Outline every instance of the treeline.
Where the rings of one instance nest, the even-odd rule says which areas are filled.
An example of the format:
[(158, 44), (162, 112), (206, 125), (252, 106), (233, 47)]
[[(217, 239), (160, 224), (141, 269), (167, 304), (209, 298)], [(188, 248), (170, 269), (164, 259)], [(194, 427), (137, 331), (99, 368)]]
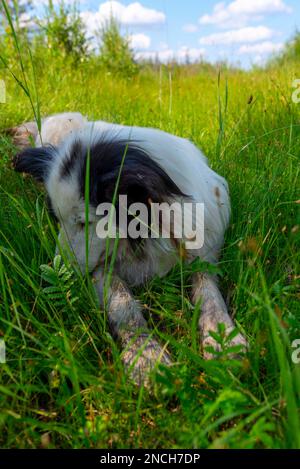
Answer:
[[(134, 52), (130, 45), (129, 37), (123, 35), (117, 21), (112, 17), (91, 37), (86, 30), (76, 3), (72, 4), (62, 1), (58, 3), (51, 0), (45, 5), (42, 20), (36, 17), (34, 8), (31, 0), (0, 0), (0, 67), (6, 67), (17, 59), (19, 63), (19, 55), (23, 53), (25, 62), (29, 50), (34, 57), (36, 62), (42, 64), (41, 69), (54, 58), (56, 62), (78, 66), (82, 63), (96, 63), (109, 72), (129, 78), (138, 73), (140, 69), (149, 66), (153, 67), (160, 66), (158, 59), (141, 63), (136, 62)], [(300, 33), (296, 32), (292, 40), (287, 43), (283, 51), (270, 59), (266, 66), (282, 65), (287, 62), (300, 62)], [(202, 60), (200, 61), (201, 69), (216, 69), (216, 67), (229, 68), (226, 63), (212, 65)], [(199, 69), (199, 64), (190, 64), (188, 54), (185, 66), (187, 66), (191, 71)], [(176, 67), (180, 66), (173, 61), (170, 65)], [(19, 52), (16, 46), (16, 36), (19, 46)]]
[[(77, 66), (81, 63), (93, 61), (111, 72), (129, 77), (138, 72), (139, 64), (135, 61), (134, 52), (131, 48), (129, 38), (121, 34), (120, 26), (113, 17), (100, 27), (93, 37), (89, 37), (76, 4), (67, 4), (62, 1), (58, 4), (50, 0), (45, 6), (42, 20), (35, 17), (31, 0), (0, 0), (0, 61), (3, 67), (18, 59), (19, 52), (24, 55), (26, 61), (26, 51), (30, 50), (36, 60), (47, 62), (49, 58), (60, 60), (67, 64), (72, 64)], [(20, 51), (16, 47), (16, 39), (18, 43)]]

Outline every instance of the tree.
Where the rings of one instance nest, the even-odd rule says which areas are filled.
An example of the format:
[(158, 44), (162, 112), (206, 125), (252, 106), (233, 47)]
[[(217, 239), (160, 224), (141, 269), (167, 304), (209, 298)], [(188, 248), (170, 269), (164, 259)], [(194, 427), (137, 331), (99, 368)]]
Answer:
[(135, 61), (133, 52), (130, 46), (128, 37), (122, 36), (118, 22), (111, 16), (101, 29), (99, 33), (100, 41), (100, 55), (102, 64), (111, 72), (129, 77), (133, 76), (138, 70), (138, 66)]
[(271, 66), (278, 66), (278, 65), (282, 66), (288, 62), (300, 62), (300, 32), (296, 31), (292, 39), (286, 43), (281, 53), (277, 55), (274, 55), (270, 60), (268, 64)]
[(282, 55), (282, 59), (287, 59), (296, 61), (300, 61), (300, 32), (298, 31), (297, 30), (292, 40), (286, 44), (285, 48)]
[(75, 3), (73, 6), (65, 4), (63, 1), (59, 3), (58, 8), (55, 8), (52, 0), (50, 0), (48, 6), (46, 18), (46, 24), (45, 28), (47, 37), (47, 42), (49, 47), (54, 50), (61, 51), (66, 55), (72, 56), (76, 61), (80, 60), (88, 55), (88, 45), (85, 33), (84, 25)]
[(4, 5), (5, 4), (13, 23), (18, 25), (21, 19), (21, 27), (26, 27), (26, 21), (29, 21), (30, 15), (33, 9), (32, 0), (0, 0), (0, 8), (1, 28), (7, 29), (8, 21)]

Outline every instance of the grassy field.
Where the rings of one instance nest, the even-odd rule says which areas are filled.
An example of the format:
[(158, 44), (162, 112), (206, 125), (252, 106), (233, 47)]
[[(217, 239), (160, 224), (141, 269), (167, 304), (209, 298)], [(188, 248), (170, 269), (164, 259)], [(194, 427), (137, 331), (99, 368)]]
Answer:
[[(40, 266), (53, 262), (56, 230), (45, 209), (43, 190), (29, 178), (12, 172), (11, 159), (15, 151), (8, 137), (0, 136), (0, 337), (6, 342), (7, 362), (0, 365), (0, 447), (27, 448), (47, 447), (52, 448), (151, 448), (300, 448), (300, 366), (292, 362), (292, 340), (300, 338), (299, 274), (300, 257), (299, 252), (300, 217), (299, 206), (300, 106), (292, 102), (292, 81), (299, 76), (296, 65), (249, 71), (221, 70), (221, 74), (209, 67), (144, 69), (131, 79), (118, 78), (105, 71), (92, 60), (75, 68), (58, 58), (46, 59), (34, 57), (36, 85), (42, 115), (64, 111), (80, 111), (91, 119), (101, 119), (124, 124), (156, 127), (193, 140), (207, 155), (213, 168), (228, 179), (232, 201), (232, 217), (220, 263), (222, 290), (237, 323), (248, 339), (251, 346), (249, 356), (240, 362), (228, 360), (225, 353), (220, 359), (205, 362), (201, 356), (196, 325), (198, 313), (189, 302), (189, 269), (177, 267), (163, 280), (155, 279), (135, 293), (144, 305), (149, 324), (162, 342), (167, 340), (176, 364), (157, 376), (153, 393), (137, 388), (129, 382), (122, 368), (119, 349), (110, 336), (103, 312), (99, 310), (85, 282), (74, 275), (66, 281), (56, 273), (55, 284), (61, 293), (56, 301), (47, 294)], [(15, 125), (34, 117), (28, 99), (13, 78), (3, 69), (0, 74), (7, 87), (7, 103), (0, 105), (0, 129)], [(34, 82), (28, 65), (30, 87)], [(16, 63), (12, 70), (21, 73)]]

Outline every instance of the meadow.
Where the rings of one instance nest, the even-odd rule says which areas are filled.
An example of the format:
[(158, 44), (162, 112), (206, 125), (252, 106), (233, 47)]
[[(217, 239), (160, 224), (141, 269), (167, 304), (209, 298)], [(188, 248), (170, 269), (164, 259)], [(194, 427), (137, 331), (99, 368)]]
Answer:
[[(88, 282), (53, 262), (57, 228), (47, 212), (43, 188), (29, 178), (13, 172), (11, 161), (16, 151), (9, 136), (0, 131), (0, 339), (5, 340), (7, 360), (0, 367), (0, 448), (300, 448), (300, 366), (292, 359), (294, 339), (300, 339), (299, 266), (300, 215), (299, 210), (300, 105), (292, 102), (293, 80), (299, 77), (299, 64), (292, 61), (283, 66), (278, 63), (248, 71), (202, 64), (187, 66), (144, 66), (131, 76), (119, 76), (92, 59), (74, 63), (54, 50), (36, 49), (31, 59), (24, 52), (24, 68), (35, 107), (41, 115), (76, 110), (93, 119), (100, 119), (122, 124), (155, 127), (190, 139), (204, 151), (213, 168), (227, 179), (231, 192), (232, 216), (219, 266), (220, 284), (231, 313), (250, 344), (249, 355), (240, 361), (230, 359), (225, 349), (218, 359), (207, 361), (202, 359), (197, 328), (199, 309), (193, 308), (189, 300), (190, 273), (194, 266), (179, 265), (163, 279), (155, 279), (134, 293), (145, 307), (145, 317), (161, 342), (167, 342), (175, 362), (171, 368), (162, 368), (153, 383), (153, 389), (137, 388), (127, 377), (122, 367), (119, 348), (110, 335), (104, 312), (99, 309)], [(33, 111), (26, 93), (4, 65), (0, 75), (6, 86), (6, 103), (0, 104), (0, 130), (33, 119)], [(19, 57), (10, 58), (9, 68), (23, 82)], [(40, 265), (49, 265), (52, 269), (46, 280)], [(47, 289), (49, 283), (56, 288), (54, 296)]]

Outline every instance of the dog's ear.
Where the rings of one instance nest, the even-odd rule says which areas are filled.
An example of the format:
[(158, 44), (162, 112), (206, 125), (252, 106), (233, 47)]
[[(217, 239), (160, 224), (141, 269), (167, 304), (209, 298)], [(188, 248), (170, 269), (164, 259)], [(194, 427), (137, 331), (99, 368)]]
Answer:
[(118, 193), (122, 194), (126, 194), (128, 199), (128, 204), (139, 202), (149, 206), (151, 202), (161, 203), (166, 202), (176, 196), (185, 196), (183, 194), (175, 183), (159, 165), (149, 158), (144, 155), (139, 161), (132, 161), (129, 157), (127, 163), (126, 160), (121, 174)]
[[(112, 142), (105, 153), (102, 146), (102, 158), (93, 158), (93, 153), (91, 156), (91, 187), (97, 190), (91, 194), (93, 201), (95, 200), (98, 204), (103, 201), (111, 202), (115, 192), (116, 184), (118, 188), (117, 193), (127, 195), (128, 200), (128, 204), (139, 202), (149, 205), (149, 201), (160, 203), (167, 201), (175, 196), (185, 196), (175, 183), (159, 164), (153, 160), (147, 152), (134, 143), (121, 142)], [(122, 155), (125, 155), (124, 162), (122, 167)], [(99, 156), (99, 150), (94, 153)]]
[(28, 148), (20, 153), (16, 155), (13, 161), (13, 166), (16, 171), (26, 173), (32, 175), (37, 181), (44, 182), (46, 178), (50, 168), (51, 162), (53, 161), (55, 152), (55, 147), (50, 147)]

